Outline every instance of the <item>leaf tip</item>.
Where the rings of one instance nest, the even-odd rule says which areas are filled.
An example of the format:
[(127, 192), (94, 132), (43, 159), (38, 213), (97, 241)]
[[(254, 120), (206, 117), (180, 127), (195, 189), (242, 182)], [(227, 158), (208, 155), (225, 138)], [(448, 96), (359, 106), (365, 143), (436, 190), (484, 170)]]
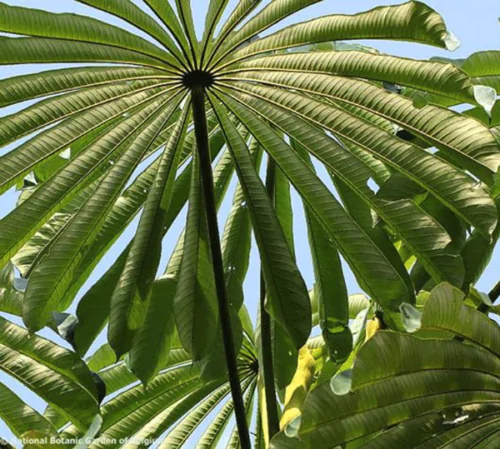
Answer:
[(298, 435), (300, 428), (302, 420), (302, 415), (298, 415), (287, 424), (284, 429), (284, 434), (289, 438), (294, 438), (298, 437)]
[(338, 396), (346, 395), (351, 391), (352, 385), (353, 369), (348, 369), (343, 371), (336, 373), (332, 378), (330, 382), (330, 387), (334, 394)]
[(460, 41), (455, 34), (450, 31), (447, 31), (443, 38), (443, 41), (445, 46), (447, 50), (452, 52), (459, 48), (461, 44)]
[(400, 311), (403, 323), (404, 329), (409, 333), (413, 333), (419, 330), (421, 326), (422, 313), (411, 304), (405, 302), (400, 305)]
[(473, 92), (474, 98), (479, 105), (483, 107), (483, 108), (491, 119), (491, 113), (496, 101), (497, 94), (495, 89), (489, 86), (481, 85), (473, 85)]

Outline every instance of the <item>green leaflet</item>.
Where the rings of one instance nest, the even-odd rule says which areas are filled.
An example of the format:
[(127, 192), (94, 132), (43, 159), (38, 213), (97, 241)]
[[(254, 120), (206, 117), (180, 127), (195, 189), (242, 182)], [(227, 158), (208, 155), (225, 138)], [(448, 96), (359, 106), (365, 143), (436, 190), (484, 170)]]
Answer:
[(201, 188), (199, 158), (195, 147), (193, 151), (193, 159), (192, 176), (189, 199), (189, 206), (183, 243), (179, 279), (174, 304), (176, 325), (183, 346), (192, 356), (194, 362), (198, 361), (211, 352), (211, 348), (217, 333), (218, 326), (217, 303), (213, 273), (213, 269), (210, 263), (210, 252), (206, 218)]
[[(72, 216), (91, 195), (99, 183), (99, 178), (92, 182), (94, 172), (90, 171), (90, 175), (80, 182), (76, 189), (71, 189), (68, 185), (64, 192), (71, 198), (63, 198), (50, 212), (55, 212), (48, 220), (27, 242), (13, 257), (13, 261), (24, 277), (28, 277), (45, 252), (50, 248), (63, 228), (69, 221)], [(27, 201), (33, 199), (23, 206), (26, 201), (18, 205), (8, 218), (13, 219), (18, 211), (22, 211), (26, 207), (30, 206), (30, 217), (35, 228), (40, 223), (37, 219), (35, 203), (38, 196), (37, 191), (41, 192), (47, 187), (54, 184), (48, 182), (37, 188)], [(72, 150), (77, 155), (84, 150), (98, 137), (103, 135), (109, 129), (103, 129), (98, 133), (82, 139), (78, 144), (73, 146)], [(37, 173), (45, 172), (48, 177), (52, 176), (50, 164), (50, 165)], [(22, 221), (11, 220), (16, 223), (19, 232), (23, 230)], [(108, 169), (101, 164), (96, 171), (99, 177), (99, 172)], [(19, 238), (21, 242), (25, 240), (26, 236)], [(42, 220), (47, 219), (49, 215), (45, 215)]]
[(328, 51), (320, 52), (300, 53), (260, 57), (233, 65), (220, 73), (225, 75), (247, 70), (257, 71), (274, 70), (289, 72), (316, 73), (331, 74), (339, 76), (362, 78), (377, 81), (382, 81), (415, 88), (423, 91), (447, 96), (465, 102), (475, 102), (473, 85), (467, 74), (452, 65), (435, 62), (427, 62), (356, 51)]
[(36, 432), (41, 435), (48, 437), (55, 437), (57, 433), (56, 429), (41, 415), (36, 410), (32, 408), (24, 402), (8, 388), (4, 385), (0, 383), (0, 417), (6, 424), (16, 437), (19, 438), (24, 434), (28, 432)]
[[(354, 320), (360, 312), (370, 307), (370, 301), (363, 293), (359, 293), (349, 295), (348, 299), (349, 315), (349, 320)], [(316, 289), (312, 289), (310, 292), (313, 317), (313, 326), (319, 324), (319, 306), (317, 297), (317, 293)]]
[(351, 189), (338, 177), (332, 177), (332, 180), (347, 211), (356, 222), (363, 230), (374, 242), (399, 274), (410, 292), (417, 291), (413, 285), (402, 260), (395, 247), (391, 238), (383, 227), (382, 221), (376, 222), (368, 205)]
[(213, 42), (213, 36), (216, 27), (228, 3), (228, 0), (214, 0), (209, 3), (209, 5), (205, 21), (205, 26), (202, 40), (200, 44), (201, 50), (200, 67), (203, 67), (206, 54), (209, 47)]
[[(283, 231), (286, 242), (291, 252), (292, 256), (295, 260), (295, 250), (293, 228), (293, 214), (290, 182), (281, 169), (277, 167), (273, 160), (268, 157), (265, 185), (273, 204), (277, 219)], [(274, 362), (274, 373), (276, 388), (281, 391), (290, 383), (297, 368), (298, 350), (288, 331), (281, 326), (276, 320), (271, 320), (271, 333), (272, 355)], [(259, 361), (262, 365), (262, 346), (263, 340), (260, 336), (256, 341)], [(260, 327), (256, 331), (256, 336), (261, 332)], [(270, 192), (273, 182), (274, 184), (274, 190)], [(259, 317), (258, 325), (262, 324)], [(266, 301), (274, 301), (271, 299), (266, 299)], [(271, 293), (267, 290), (266, 295)]]
[(9, 313), (20, 317), (22, 308), (22, 300), (25, 293), (15, 288), (15, 273), (13, 264), (10, 262), (0, 269), (0, 311)]
[(135, 93), (163, 86), (163, 83), (153, 80), (148, 81), (138, 81), (134, 83), (133, 87), (128, 83), (109, 85), (111, 86), (94, 87), (83, 89), (44, 100), (39, 101), (34, 105), (12, 114), (0, 118), (0, 147), (10, 143), (47, 126), (102, 104), (108, 103)]
[(260, 4), (262, 0), (240, 0), (231, 13), (226, 22), (222, 25), (220, 33), (214, 40), (207, 43), (208, 48), (207, 49), (208, 59), (206, 67), (210, 66), (213, 59), (217, 54), (217, 50), (223, 45), (225, 40), (230, 33)]
[[(227, 288), (228, 294), (235, 309), (238, 310), (244, 305), (243, 284), (248, 270), (251, 247), (251, 236), (252, 230), (250, 213), (243, 189), (241, 185), (238, 185), (234, 194), (232, 206), (227, 218), (221, 242), (221, 248)], [(253, 158), (256, 171), (260, 168), (262, 157), (262, 150), (256, 142), (252, 141), (250, 148), (250, 153)]]
[(48, 95), (60, 93), (83, 87), (89, 87), (123, 81), (129, 81), (132, 85), (138, 80), (168, 77), (162, 71), (145, 68), (113, 67), (89, 67), (73, 68), (51, 70), (39, 73), (23, 75), (0, 80), (0, 106), (3, 107), (20, 102)]
[[(476, 86), (475, 99), (474, 103), (479, 103), (482, 107), (481, 109), (477, 108), (477, 114), (487, 123), (490, 119), (489, 114), (493, 115), (489, 109), (492, 108), (491, 99), (483, 103), (484, 98), (481, 98), (481, 94), (487, 93), (489, 97), (495, 93), (493, 90), (500, 91), (500, 52), (496, 51), (483, 51), (474, 53), (465, 59), (433, 58), (439, 61), (445, 62), (457, 66), (471, 77), (471, 82)], [(414, 103), (424, 105), (428, 103), (435, 104), (446, 107), (453, 106), (461, 102), (456, 99), (436, 94), (426, 93), (422, 91), (411, 89), (405, 89), (403, 93), (413, 99)], [(489, 86), (490, 89), (484, 88)]]
[[(120, 361), (115, 364), (108, 366), (101, 370), (99, 374), (105, 383), (108, 394), (112, 394), (126, 387), (131, 387), (137, 385), (137, 377), (130, 371), (129, 366), (130, 359), (124, 356), (124, 361)], [(179, 349), (179, 342), (172, 343), (176, 347), (171, 349), (169, 359), (161, 368), (162, 372), (164, 371), (183, 366), (191, 362), (189, 355), (183, 349)], [(116, 355), (112, 351), (113, 357), (112, 363), (116, 361)]]
[(150, 7), (155, 14), (170, 32), (175, 40), (181, 48), (184, 57), (188, 62), (191, 69), (195, 66), (195, 60), (193, 60), (189, 50), (190, 48), (189, 44), (186, 38), (186, 36), (172, 7), (169, 3), (161, 0), (144, 0), (146, 4)]
[[(413, 419), (406, 422), (404, 428), (398, 426), (384, 435), (372, 440), (366, 445), (366, 449), (382, 449), (394, 447), (398, 447), (397, 444), (403, 444), (407, 447), (435, 449), (451, 444), (456, 449), (468, 449), (474, 443), (480, 444), (484, 447), (494, 447), (495, 436), (500, 416), (498, 412), (498, 407), (494, 405), (484, 405), (478, 410), (482, 417), (473, 412), (475, 419), (468, 421), (470, 414), (461, 414), (459, 409), (451, 409), (442, 414), (434, 414), (430, 420), (428, 416)], [(421, 430), (424, 425), (429, 428), (429, 432), (422, 433)], [(456, 419), (459, 425), (453, 424)], [(453, 415), (458, 413), (458, 417)]]
[(156, 274), (161, 255), (161, 245), (164, 229), (165, 217), (169, 208), (174, 185), (176, 170), (180, 157), (190, 106), (187, 104), (173, 131), (161, 157), (155, 177), (144, 205), (144, 209), (134, 239), (128, 252), (126, 261), (120, 278), (111, 299), (111, 309), (108, 336), (109, 341), (119, 357), (130, 349), (134, 333), (141, 328), (146, 317), (146, 310), (152, 283)]
[[(471, 284), (475, 284), (485, 269), (490, 260), (494, 250), (495, 246), (498, 241), (500, 234), (500, 224), (497, 224), (490, 241), (483, 236), (476, 230), (473, 231), (461, 250), (461, 255), (464, 261), (465, 271), (464, 282), (462, 287), (466, 292)], [(498, 210), (500, 204), (500, 200), (498, 196), (495, 202)]]
[[(352, 335), (348, 326), (349, 322), (349, 299), (340, 258), (336, 247), (320, 224), (305, 204), (305, 210), (308, 229), (308, 236), (314, 269), (315, 278), (314, 293), (318, 304), (319, 324), (322, 331), (322, 335), (328, 350), (331, 360), (338, 364), (343, 363), (349, 355), (352, 349)], [(306, 151), (292, 141), (292, 146), (307, 162), (310, 167), (314, 170), (310, 157)]]
[(324, 42), (339, 41), (350, 39), (393, 39), (409, 41), (445, 47), (444, 38), (446, 34), (446, 27), (440, 15), (423, 3), (417, 2), (408, 2), (400, 5), (374, 8), (368, 11), (352, 15), (336, 15), (326, 16), (287, 27), (248, 45), (243, 49), (235, 51), (224, 63), (233, 62), (259, 54), (298, 46)]
[(334, 76), (319, 74), (313, 77), (305, 74), (280, 72), (250, 72), (238, 74), (239, 79), (259, 81), (270, 86), (291, 87), (309, 93), (318, 94), (345, 105), (357, 106), (374, 113), (402, 127), (446, 152), (450, 157), (455, 159), (486, 183), (491, 184), (493, 175), (500, 165), (500, 153), (499, 146), (487, 128), (477, 121), (448, 110), (431, 106), (415, 108), (412, 101), (399, 95), (395, 95), (366, 82)]
[(297, 348), (302, 347), (310, 333), (310, 302), (305, 284), (295, 263), (266, 191), (253, 166), (246, 144), (217, 103), (216, 99), (212, 97), (211, 102), (219, 120), (235, 162), (236, 168), (252, 219), (254, 234), (258, 244), (262, 263), (262, 268), (269, 292), (267, 309), (271, 315), (290, 335)]
[(288, 179), (281, 169), (277, 168), (274, 164), (275, 172), (274, 207), (278, 219), (282, 228), (290, 250), (295, 257), (294, 239), (293, 230), (294, 223), (293, 220), (292, 199), (291, 194), (291, 185)]
[(117, 259), (110, 269), (96, 282), (92, 286), (84, 295), (78, 304), (76, 312), (78, 320), (75, 330), (75, 345), (77, 353), (82, 356), (86, 354), (92, 344), (104, 327), (108, 319), (110, 311), (110, 301), (126, 260), (126, 250)]
[(175, 0), (175, 2), (179, 18), (184, 31), (184, 33), (188, 40), (189, 44), (189, 49), (192, 55), (192, 59), (194, 62), (194, 67), (199, 69), (199, 50), (200, 52), (199, 44), (194, 26), (194, 22), (191, 7), (191, 0)]
[(500, 357), (500, 334), (498, 326), (493, 320), (471, 307), (464, 305), (463, 301), (465, 295), (459, 289), (455, 288), (448, 284), (442, 283), (432, 290), (430, 299), (427, 301), (422, 318), (422, 329), (444, 330), (449, 331), (466, 339)]
[(500, 51), (485, 51), (475, 53), (468, 57), (463, 63), (461, 67), (467, 74), (471, 76), (474, 83), (480, 85), (484, 85), (492, 87), (499, 91), (500, 91)]
[(0, 65), (41, 63), (39, 64), (58, 63), (90, 62), (119, 63), (138, 65), (159, 69), (167, 73), (177, 75), (177, 71), (172, 71), (157, 59), (128, 50), (83, 42), (75, 42), (55, 39), (41, 38), (13, 38), (0, 36), (0, 44), (2, 51), (0, 58)]
[(160, 370), (166, 363), (168, 359), (175, 331), (174, 308), (174, 301), (177, 284), (176, 280), (170, 276), (167, 275), (160, 278), (154, 282), (151, 288), (151, 297), (145, 321), (146, 323), (137, 333), (130, 350), (130, 366), (135, 375), (146, 385)]
[(20, 249), (12, 259), (12, 262), (26, 279), (29, 275), (30, 271), (55, 240), (57, 236), (71, 219), (71, 213), (55, 213), (53, 217)]

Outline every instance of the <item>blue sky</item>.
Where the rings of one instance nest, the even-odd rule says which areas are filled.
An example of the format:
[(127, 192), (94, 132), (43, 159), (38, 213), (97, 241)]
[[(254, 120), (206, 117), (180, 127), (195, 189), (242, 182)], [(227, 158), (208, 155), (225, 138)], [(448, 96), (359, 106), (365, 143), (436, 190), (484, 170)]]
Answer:
[[(416, 44), (366, 41), (360, 42), (373, 46), (386, 53), (420, 59), (438, 56), (462, 58), (476, 51), (500, 48), (500, 25), (497, 20), (500, 15), (500, 3), (496, 0), (457, 1), (443, 0), (428, 0), (426, 3), (440, 12), (445, 19), (450, 30), (461, 40), (461, 47), (452, 53), (435, 48)], [(382, 4), (398, 4), (402, 1), (356, 0), (347, 1), (333, 0), (325, 0), (283, 22), (280, 26), (332, 13), (354, 13), (369, 9)], [(45, 9), (57, 12), (73, 12), (81, 14), (90, 14), (107, 22), (131, 28), (126, 24), (101, 12), (91, 12), (90, 8), (69, 0), (55, 0), (43, 2), (32, 0), (8, 0), (9, 4), (36, 8), (42, 5)], [(307, 283), (311, 287), (313, 277), (300, 201), (294, 194), (294, 207), (297, 212), (295, 222), (296, 249), (299, 266)], [(245, 286), (246, 301), (250, 309), (255, 308), (258, 291), (258, 277), (259, 271), (257, 253), (253, 251), (248, 281)], [(84, 291), (93, 283), (114, 260), (133, 233), (133, 224), (98, 267), (85, 287)], [(500, 251), (497, 247), (492, 261), (479, 283), (479, 290), (488, 291), (499, 279)], [(39, 410), (43, 410), (43, 402), (36, 399), (23, 387), (0, 372), (0, 382), (4, 382)], [(24, 73), (46, 70), (50, 66), (32, 66), (0, 67), (0, 78), (5, 78)], [(203, 28), (208, 0), (192, 0), (194, 16), (198, 31)], [(167, 236), (164, 248), (166, 256), (174, 245), (184, 222), (183, 213)], [(18, 194), (11, 190), (0, 198), (0, 218), (14, 207)], [(350, 294), (359, 291), (357, 284), (350, 273), (346, 272)], [(222, 225), (232, 200), (230, 194), (221, 209)], [(6, 438), (10, 437), (10, 433), (0, 420), (0, 436)], [(14, 112), (17, 108), (4, 108), (0, 113), (7, 114)], [(0, 154), (5, 154), (11, 147), (0, 149)], [(163, 257), (163, 266), (168, 258)]]

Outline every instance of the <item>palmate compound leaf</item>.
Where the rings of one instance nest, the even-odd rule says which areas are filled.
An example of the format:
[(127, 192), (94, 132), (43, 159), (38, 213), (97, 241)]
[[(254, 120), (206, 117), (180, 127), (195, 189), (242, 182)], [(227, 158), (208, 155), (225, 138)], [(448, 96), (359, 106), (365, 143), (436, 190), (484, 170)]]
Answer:
[[(362, 30), (363, 36), (369, 38), (394, 38), (443, 45), (446, 32), (443, 22), (435, 12), (421, 4), (412, 2), (398, 7), (390, 7), (366, 12), (356, 16), (332, 16), (324, 20), (326, 27), (315, 32), (314, 22), (284, 31), (284, 42), (280, 43), (280, 48), (291, 47), (305, 40), (319, 42), (332, 39), (330, 33), (341, 28), (332, 26), (337, 22), (343, 23), (342, 32), (345, 38), (354, 37)], [(5, 31), (14, 32), (21, 29), (21, 23), (25, 22), (22, 31), (27, 34), (43, 36), (52, 39), (73, 39), (78, 42), (107, 44), (136, 52), (143, 55), (160, 58), (160, 53), (151, 44), (135, 39), (129, 34), (120, 41), (116, 38), (121, 32), (114, 28), (100, 34), (91, 35), (85, 27), (86, 19), (75, 17), (75, 29), (70, 30), (66, 24), (62, 25), (63, 17), (37, 11), (33, 13), (41, 19), (53, 22), (54, 26), (61, 25), (61, 29), (48, 32), (33, 22), (28, 10), (5, 6), (5, 12), (13, 19), (4, 24)], [(250, 37), (309, 3), (298, 2), (286, 6), (283, 10), (277, 4), (266, 8), (246, 25), (239, 35)], [(151, 6), (156, 15), (161, 18), (183, 47), (192, 40), (192, 26), (189, 22), (189, 8), (181, 2), (178, 6), (183, 15), (178, 23), (175, 17), (166, 17), (169, 10), (152, 1)], [(138, 10), (125, 7), (112, 7), (111, 12), (137, 25), (143, 30), (149, 31), (162, 43), (165, 36), (154, 23)], [(452, 91), (454, 85), (456, 92), (463, 92), (463, 96), (470, 95), (467, 80), (462, 73), (447, 68), (451, 77), (449, 82), (437, 81), (430, 89)], [(239, 14), (243, 12), (249, 13), (253, 6), (242, 3), (229, 21), (228, 27), (233, 26)], [(257, 46), (268, 51), (274, 48), (268, 44), (274, 39), (261, 39)], [(225, 3), (212, 7), (214, 21), (218, 20)], [(406, 78), (410, 84), (418, 82), (418, 69), (416, 73)], [(430, 72), (439, 67), (429, 64), (421, 68)], [(289, 37), (302, 35), (302, 28), (305, 34), (300, 42)], [(393, 60), (395, 71), (405, 63)], [(227, 46), (222, 45), (211, 49), (225, 51)], [(407, 62), (408, 68), (413, 67), (417, 68), (417, 63)], [(390, 27), (391, 31), (390, 35), (385, 35), (383, 29)], [(89, 2), (98, 8), (102, 6), (99, 2)], [(187, 38), (182, 37), (183, 29), (187, 31)], [(157, 72), (151, 70), (151, 77), (155, 72), (160, 76), (161, 70)], [(456, 90), (457, 85), (463, 86), (463, 90)], [(240, 53), (244, 50), (238, 49), (236, 53)], [(367, 68), (371, 62), (367, 60)], [(397, 76), (403, 76), (401, 71)], [(67, 83), (72, 80), (63, 80)], [(207, 43), (207, 48), (212, 46)]]
[[(0, 293), (0, 309), (19, 313), (23, 294), (26, 320), (33, 330), (42, 327), (55, 309), (66, 310), (100, 261), (143, 207), (162, 164), (150, 161), (169, 140), (182, 115), (169, 96), (176, 87), (186, 95), (197, 83), (205, 86), (222, 117), (208, 111), (208, 123), (226, 122), (225, 130), (236, 127), (231, 143), (243, 139), (241, 156), (247, 160), (249, 137), (275, 161), (286, 186), (292, 185), (318, 224), (308, 227), (331, 240), (349, 264), (362, 288), (382, 307), (390, 327), (404, 328), (398, 306), (414, 302), (414, 291), (427, 283), (445, 281), (468, 288), (468, 280), (478, 278), (486, 257), (470, 250), (478, 242), (489, 250), (498, 236), (497, 209), (490, 197), (499, 156), (498, 145), (487, 128), (475, 120), (429, 106), (420, 110), (398, 93), (416, 89), (454, 104), (491, 98), (492, 90), (477, 89), (477, 85), (495, 85), (494, 53), (460, 67), (444, 62), (423, 62), (379, 54), (357, 46), (357, 51), (330, 40), (393, 39), (451, 48), (457, 44), (438, 13), (418, 1), (384, 7), (354, 15), (332, 15), (276, 30), (274, 26), (319, 0), (239, 1), (231, 12), (227, 1), (211, 1), (202, 38), (198, 43), (192, 19), (193, 2), (148, 0), (141, 6), (131, 1), (82, 0), (91, 16), (92, 7), (127, 22), (126, 29), (87, 16), (51, 13), (1, 4), (0, 32), (17, 35), (0, 37), (0, 64), (90, 64), (0, 80), (0, 106), (17, 105), (29, 100), (35, 103), (2, 119), (2, 142), (14, 144), (0, 160), (0, 192), (5, 192), (32, 172), (37, 182), (14, 211), (0, 222), (0, 250), (2, 267), (14, 257), (28, 278), (28, 292), (14, 295), (11, 281)], [(106, 409), (103, 430), (107, 436), (160, 435), (170, 428), (162, 447), (182, 445), (218, 400), (211, 394), (217, 382), (201, 386), (189, 370), (162, 371), (178, 357), (170, 331), (172, 306), (151, 296), (156, 304), (144, 316), (160, 328), (144, 326), (136, 334), (149, 337), (125, 342), (120, 352), (132, 347), (127, 366), (153, 388), (119, 392), (136, 379), (121, 362), (100, 372), (109, 390), (118, 394)], [(75, 331), (77, 349), (84, 354), (108, 321), (111, 295), (120, 279), (136, 284), (124, 269), (130, 245), (112, 268), (82, 299)], [(168, 229), (186, 203), (194, 141), (190, 122), (179, 165), (183, 171), (172, 190), (166, 223)], [(382, 198), (371, 191), (370, 181), (382, 185), (396, 173), (418, 186), (418, 193), (397, 199)], [(307, 338), (310, 314), (304, 299), (294, 324), (283, 300), (287, 332), (293, 333), (296, 345)], [(216, 309), (212, 296), (207, 328), (194, 339), (202, 363), (209, 357), (208, 342), (216, 337)], [(333, 187), (315, 173), (290, 144), (293, 138), (333, 176)], [(243, 382), (251, 382), (256, 362), (245, 336), (241, 347), (240, 372)], [(275, 203), (277, 219), (293, 257), (291, 209)], [(216, 203), (221, 204), (233, 175), (228, 151), (223, 157)], [(237, 307), (247, 262), (249, 230), (246, 226), (241, 259), (231, 258), (237, 266)], [(191, 349), (200, 314), (192, 314), (182, 327), (185, 346)], [(163, 393), (160, 383), (189, 371), (182, 388)], [(345, 295), (324, 314), (347, 319)], [(431, 198), (458, 221), (458, 231), (429, 205)], [(69, 418), (54, 407), (45, 415), (59, 429)], [(261, 196), (254, 210), (274, 216)], [(162, 229), (150, 250), (157, 254), (167, 229)], [(415, 258), (423, 276), (409, 275), (407, 271)], [(256, 176), (241, 182), (242, 191), (255, 186)], [(205, 397), (209, 401), (195, 413), (183, 416)], [(224, 414), (212, 435), (219, 435), (228, 418)], [(475, 227), (464, 248), (465, 235), (465, 223)], [(158, 349), (145, 358), (147, 345), (160, 343)], [(382, 87), (392, 84), (404, 87), (390, 94)], [(58, 213), (70, 214), (66, 224), (57, 222)], [(163, 402), (148, 395), (157, 387)], [(282, 278), (300, 278), (294, 268)], [(65, 434), (85, 434), (70, 426)], [(386, 337), (380, 332), (366, 346)], [(219, 150), (227, 138), (219, 132)], [(194, 245), (203, 249), (204, 242), (193, 238)], [(439, 149), (437, 156), (427, 149), (433, 145)], [(127, 159), (127, 170), (115, 168)], [(202, 269), (211, 265), (198, 258)], [(270, 238), (265, 247), (275, 249)], [(285, 193), (278, 200), (290, 201)], [(45, 232), (51, 224), (55, 233)]]

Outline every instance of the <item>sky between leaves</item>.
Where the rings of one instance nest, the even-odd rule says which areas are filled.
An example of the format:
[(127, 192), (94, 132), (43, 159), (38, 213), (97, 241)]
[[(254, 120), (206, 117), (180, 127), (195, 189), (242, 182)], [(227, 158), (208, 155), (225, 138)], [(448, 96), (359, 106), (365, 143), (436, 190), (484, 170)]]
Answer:
[[(477, 51), (498, 49), (500, 42), (500, 25), (498, 21), (500, 14), (500, 2), (496, 0), (476, 0), (472, 2), (465, 0), (426, 0), (427, 4), (435, 9), (444, 17), (449, 30), (456, 34), (462, 45), (453, 53), (431, 47), (415, 44), (379, 41), (358, 41), (363, 44), (373, 46), (385, 53), (420, 59), (436, 56), (463, 58)], [(404, 1), (378, 0), (325, 0), (320, 3), (312, 6), (267, 31), (265, 35), (286, 25), (333, 13), (350, 14), (370, 9), (380, 5), (400, 4)], [(55, 12), (73, 12), (79, 14), (86, 14), (127, 29), (132, 28), (123, 21), (71, 0), (7, 0), (4, 2), (12, 5), (43, 9)], [(293, 198), (293, 206), (296, 213), (294, 222), (296, 251), (299, 266), (308, 286), (312, 287), (313, 273), (300, 199), (294, 193)], [(98, 266), (80, 294), (79, 297), (98, 279), (113, 262), (133, 235), (138, 220), (135, 220)], [(257, 305), (259, 268), (257, 250), (252, 251), (250, 268), (245, 286), (245, 302), (254, 317)], [(482, 291), (488, 292), (500, 278), (500, 245), (498, 245), (488, 268), (478, 283), (478, 288)], [(8, 386), (23, 399), (38, 410), (43, 411), (44, 403), (16, 381), (0, 371), (0, 381)], [(167, 235), (161, 269), (165, 267), (170, 253), (185, 223), (185, 213), (182, 212)], [(20, 74), (48, 70), (50, 66), (38, 65), (25, 65), (27, 66), (0, 67), (0, 78), (6, 78)], [(191, 0), (195, 22), (200, 37), (202, 32), (209, 0)], [(11, 190), (0, 198), (0, 217), (5, 216), (15, 205), (18, 195), (15, 190)], [(221, 209), (220, 226), (222, 228), (231, 205), (235, 181)], [(349, 294), (358, 292), (359, 288), (353, 276), (345, 266)], [(0, 438), (9, 439), (13, 436), (0, 419)], [(0, 115), (9, 114), (21, 108), (19, 106), (0, 109)], [(238, 0), (231, 0), (226, 10), (230, 12)], [(10, 150), (12, 145), (0, 149), (0, 155)], [(52, 339), (54, 334), (44, 331), (42, 334)], [(143, 0), (135, 0), (136, 4), (143, 7)], [(104, 335), (99, 340), (97, 347), (104, 342)], [(9, 319), (19, 322), (10, 316), (5, 316)], [(328, 184), (328, 180), (323, 176), (324, 181)], [(22, 104), (22, 109), (29, 104)], [(53, 64), (50, 68), (56, 68)]]

